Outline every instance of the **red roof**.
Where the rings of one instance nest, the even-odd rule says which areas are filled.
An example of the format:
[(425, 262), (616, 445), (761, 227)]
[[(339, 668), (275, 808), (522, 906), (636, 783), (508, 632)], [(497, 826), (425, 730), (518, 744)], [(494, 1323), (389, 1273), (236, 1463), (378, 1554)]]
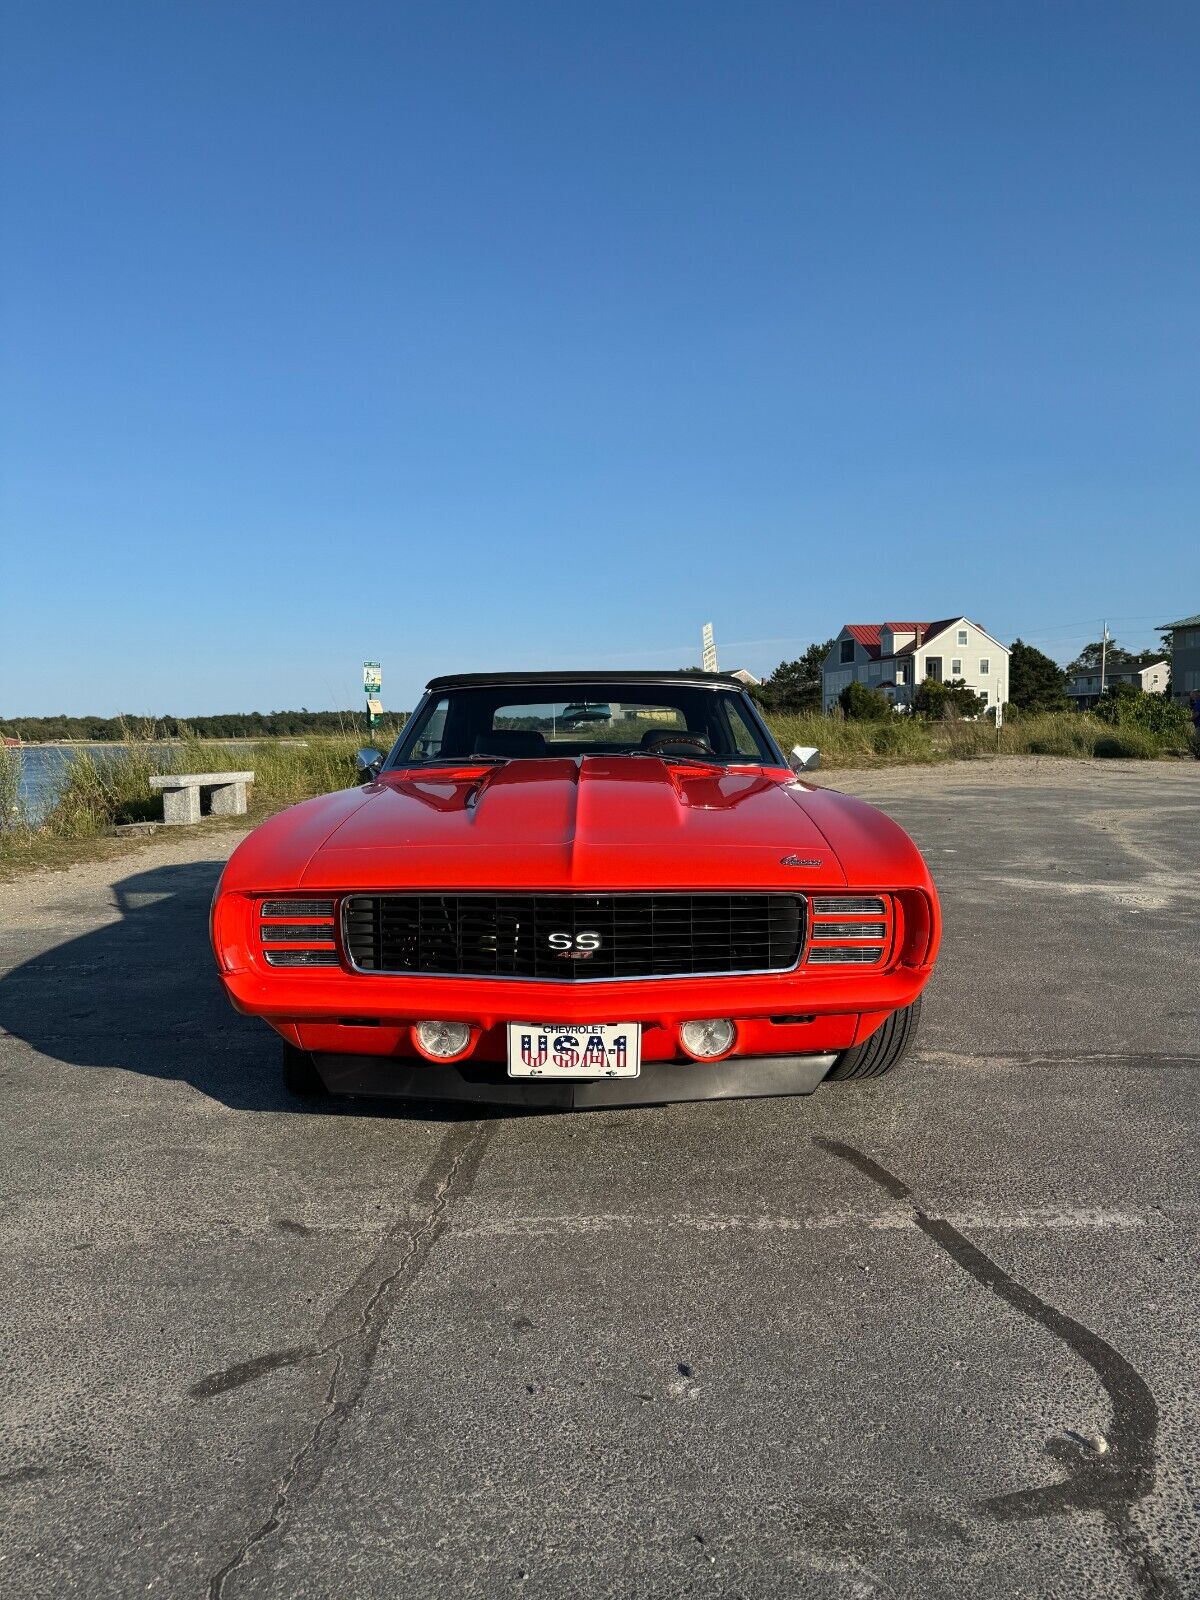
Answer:
[(880, 634), (882, 624), (848, 624), (845, 629), (856, 641), (866, 649), (873, 659), (878, 659), (880, 652)]
[[(846, 624), (845, 629), (866, 651), (872, 660), (881, 659), (881, 632), (885, 628), (897, 633), (921, 631), (923, 645), (957, 622), (958, 617), (931, 622), (905, 622), (891, 621), (875, 624)], [(896, 655), (911, 654), (915, 644), (915, 640), (897, 650)]]

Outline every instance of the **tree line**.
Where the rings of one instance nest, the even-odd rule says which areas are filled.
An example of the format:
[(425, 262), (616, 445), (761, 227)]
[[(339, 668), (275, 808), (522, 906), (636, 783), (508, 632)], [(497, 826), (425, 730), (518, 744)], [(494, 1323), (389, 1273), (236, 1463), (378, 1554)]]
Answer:
[[(234, 713), (188, 718), (126, 714), (110, 718), (57, 716), (0, 719), (0, 736), (31, 742), (111, 742), (126, 739), (133, 730), (139, 738), (195, 737), (228, 739), (366, 732), (366, 717), (362, 710), (312, 711), (302, 708), (298, 711)], [(1009, 705), (1026, 712), (1063, 712), (1071, 706), (1065, 691), (1069, 672), (1100, 669), (1101, 641), (1090, 642), (1066, 670), (1044, 653), (1017, 638), (1010, 649)], [(822, 668), (835, 640), (812, 643), (799, 657), (779, 663), (769, 677), (749, 690), (767, 712), (821, 713), (823, 697)], [(934, 716), (944, 714), (947, 699), (961, 715), (976, 714), (970, 703), (977, 699), (962, 683), (918, 687), (919, 710)], [(1127, 652), (1114, 639), (1107, 642), (1106, 660), (1109, 670), (1125, 665), (1147, 665), (1171, 655), (1170, 631), (1166, 631), (1161, 651)], [(855, 685), (850, 715), (874, 715), (876, 699), (889, 709), (885, 696), (865, 685)], [(388, 726), (403, 725), (405, 713), (387, 713)]]
[[(0, 736), (31, 743), (82, 742), (96, 743), (117, 742), (130, 738), (153, 740), (192, 737), (218, 739), (252, 739), (317, 734), (366, 733), (366, 714), (363, 710), (301, 711), (231, 713), (183, 718), (167, 715), (152, 717), (130, 713), (111, 717), (58, 715), (39, 717), (0, 718)], [(388, 728), (404, 722), (405, 713), (387, 713)]]

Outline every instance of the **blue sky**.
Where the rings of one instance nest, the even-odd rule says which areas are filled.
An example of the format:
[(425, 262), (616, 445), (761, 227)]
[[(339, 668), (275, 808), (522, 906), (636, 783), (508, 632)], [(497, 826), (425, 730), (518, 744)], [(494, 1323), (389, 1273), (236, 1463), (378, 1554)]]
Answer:
[(3, 44), (0, 714), (314, 707), (358, 704), (363, 657), (383, 661), (385, 703), (404, 707), (432, 672), (502, 666), (688, 664), (711, 617), (725, 665), (764, 671), (850, 620), (969, 613), (1006, 642), (1018, 633), (1066, 660), (1106, 615), (1122, 643), (1151, 645), (1154, 623), (1200, 610), (1199, 332), (1200, 10), (1189, 4), (769, 4), (407, 4), (33, 1), (6, 5)]

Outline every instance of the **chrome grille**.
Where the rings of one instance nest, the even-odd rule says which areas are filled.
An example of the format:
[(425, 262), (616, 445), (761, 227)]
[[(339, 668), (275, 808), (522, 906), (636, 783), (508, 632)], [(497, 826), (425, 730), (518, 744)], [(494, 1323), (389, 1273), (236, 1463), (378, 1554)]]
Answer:
[(813, 896), (814, 910), (821, 916), (839, 916), (882, 915), (885, 910), (885, 902), (881, 898), (874, 896), (855, 896), (821, 894)]
[(311, 949), (279, 950), (272, 949), (264, 952), (264, 959), (269, 965), (281, 967), (338, 966), (338, 958), (336, 950)]
[(752, 893), (700, 894), (627, 893), (514, 895), (394, 894), (346, 897), (342, 908), (344, 948), (357, 969), (376, 973), (484, 976), (578, 982), (674, 976), (711, 976), (789, 970), (797, 965), (804, 942), (806, 902), (803, 896)]
[(810, 949), (807, 960), (809, 965), (818, 964), (877, 964), (883, 955), (882, 946), (856, 946), (815, 946)]

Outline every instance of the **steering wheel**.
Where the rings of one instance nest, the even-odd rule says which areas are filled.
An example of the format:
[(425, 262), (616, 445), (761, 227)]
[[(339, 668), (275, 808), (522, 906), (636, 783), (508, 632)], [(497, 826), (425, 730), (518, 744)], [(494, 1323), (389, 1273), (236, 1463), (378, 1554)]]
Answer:
[(667, 746), (677, 746), (682, 745), (691, 747), (706, 755), (714, 754), (708, 741), (701, 735), (688, 732), (664, 730), (646, 741), (643, 748), (651, 753), (655, 753)]

